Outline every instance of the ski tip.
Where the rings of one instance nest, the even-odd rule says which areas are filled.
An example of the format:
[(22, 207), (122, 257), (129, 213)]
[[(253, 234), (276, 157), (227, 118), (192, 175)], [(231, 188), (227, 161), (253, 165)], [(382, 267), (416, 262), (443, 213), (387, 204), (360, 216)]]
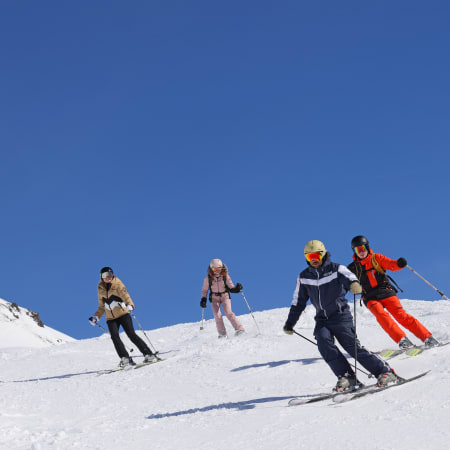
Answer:
[(305, 398), (294, 398), (290, 400), (289, 399), (288, 406), (293, 406), (302, 405), (307, 403), (307, 399)]

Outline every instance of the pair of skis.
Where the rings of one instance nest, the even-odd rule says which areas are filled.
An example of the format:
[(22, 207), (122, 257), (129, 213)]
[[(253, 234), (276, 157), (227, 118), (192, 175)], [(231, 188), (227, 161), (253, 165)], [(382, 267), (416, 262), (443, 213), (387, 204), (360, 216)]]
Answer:
[(381, 357), (387, 359), (391, 359), (399, 355), (404, 354), (408, 356), (416, 356), (427, 350), (442, 347), (448, 345), (450, 342), (440, 343), (437, 345), (432, 347), (428, 347), (424, 345), (416, 346), (405, 349), (385, 349), (376, 353)]
[(410, 378), (399, 378), (398, 382), (382, 387), (375, 384), (362, 387), (353, 391), (325, 393), (310, 397), (296, 398), (291, 399), (288, 403), (289, 406), (295, 406), (309, 404), (327, 400), (331, 400), (336, 403), (342, 403), (364, 397), (364, 396), (384, 391), (388, 389), (402, 385), (421, 378), (428, 374), (431, 371), (427, 371)]
[(121, 371), (127, 371), (137, 369), (164, 361), (164, 360), (158, 357), (155, 361), (149, 362), (138, 363), (134, 365), (129, 365), (122, 367), (117, 367), (113, 369), (109, 369), (103, 370), (97, 372), (97, 375), (101, 375), (108, 374)]

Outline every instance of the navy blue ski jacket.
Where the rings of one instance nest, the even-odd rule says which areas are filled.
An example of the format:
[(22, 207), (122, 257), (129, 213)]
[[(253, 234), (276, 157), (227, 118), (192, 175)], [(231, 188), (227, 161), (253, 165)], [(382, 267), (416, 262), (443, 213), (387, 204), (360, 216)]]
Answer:
[(292, 302), (287, 321), (290, 325), (295, 326), (301, 314), (306, 307), (307, 301), (310, 300), (316, 310), (315, 320), (326, 320), (338, 313), (347, 313), (351, 317), (347, 300), (345, 296), (349, 289), (351, 283), (358, 280), (354, 274), (345, 266), (332, 262), (328, 252), (323, 260), (323, 265), (316, 269), (310, 266), (301, 272), (297, 280)]

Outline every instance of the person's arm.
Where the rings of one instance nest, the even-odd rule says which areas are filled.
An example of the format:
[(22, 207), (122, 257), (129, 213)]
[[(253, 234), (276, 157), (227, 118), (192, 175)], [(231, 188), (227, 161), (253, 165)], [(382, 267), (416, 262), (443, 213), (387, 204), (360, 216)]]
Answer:
[(201, 298), (206, 298), (209, 290), (209, 282), (208, 277), (207, 275), (204, 279), (202, 287)]
[(93, 316), (97, 316), (99, 320), (102, 317), (105, 312), (104, 304), (103, 301), (103, 297), (102, 293), (99, 288), (98, 291), (98, 308), (96, 312), (95, 312)]
[(131, 306), (135, 310), (135, 306), (124, 284), (119, 280), (117, 280), (118, 284), (118, 289), (119, 295), (121, 299), (127, 306)]
[(301, 282), (300, 275), (297, 279), (296, 288), (295, 288), (292, 301), (291, 306), (285, 326), (288, 325), (292, 328), (295, 326), (301, 314), (306, 307), (307, 302), (309, 298), (306, 288)]
[(346, 266), (342, 265), (338, 265), (338, 277), (341, 282), (347, 291), (351, 288), (349, 287), (354, 283), (358, 283), (356, 284), (360, 285), (359, 281), (354, 273), (347, 268)]
[(375, 258), (378, 263), (385, 271), (387, 270), (396, 271), (400, 270), (406, 266), (407, 262), (405, 258), (400, 258), (396, 260), (389, 258), (384, 255), (376, 253)]

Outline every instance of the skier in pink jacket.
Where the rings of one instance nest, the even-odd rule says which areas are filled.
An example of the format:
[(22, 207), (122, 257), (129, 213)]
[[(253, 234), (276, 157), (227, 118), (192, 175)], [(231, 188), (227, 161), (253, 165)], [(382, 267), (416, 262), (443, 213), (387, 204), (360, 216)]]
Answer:
[(230, 292), (235, 293), (239, 293), (242, 289), (242, 285), (238, 283), (234, 285), (229, 275), (226, 265), (219, 259), (212, 259), (208, 268), (208, 273), (203, 282), (202, 292), (200, 306), (206, 308), (208, 289), (210, 292), (209, 298), (219, 335), (219, 338), (226, 338), (227, 334), (220, 308), (222, 306), (225, 314), (235, 330), (235, 335), (237, 336), (245, 332), (243, 327), (235, 315), (232, 311), (231, 306)]

